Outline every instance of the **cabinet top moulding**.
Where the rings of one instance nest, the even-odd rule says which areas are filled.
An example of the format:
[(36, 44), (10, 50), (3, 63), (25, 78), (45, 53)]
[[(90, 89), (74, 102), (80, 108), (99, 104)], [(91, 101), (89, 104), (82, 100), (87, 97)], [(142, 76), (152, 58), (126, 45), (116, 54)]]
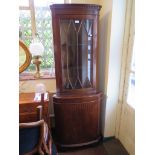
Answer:
[[(80, 14), (78, 15), (82, 14), (80, 15), (84, 14), (88, 14), (91, 15), (89, 14), (99, 15), (99, 12), (101, 8), (101, 6), (96, 4), (54, 4), (50, 6), (50, 9), (54, 9), (52, 10), (56, 9), (57, 11), (57, 15), (59, 11), (60, 14), (73, 14), (71, 15), (76, 14)], [(73, 10), (74, 12), (74, 13), (72, 12)]]

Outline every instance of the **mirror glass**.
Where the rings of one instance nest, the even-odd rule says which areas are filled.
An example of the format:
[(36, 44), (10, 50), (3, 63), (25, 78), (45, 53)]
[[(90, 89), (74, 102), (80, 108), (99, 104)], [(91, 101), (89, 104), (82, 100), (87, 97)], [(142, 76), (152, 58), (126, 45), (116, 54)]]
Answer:
[(28, 48), (25, 44), (25, 43), (20, 40), (19, 43), (19, 73), (24, 72), (22, 71), (26, 70), (26, 68), (30, 65), (32, 56), (31, 55), (31, 54)]
[(24, 50), (20, 45), (19, 47), (19, 67), (20, 67), (25, 63), (26, 59), (26, 54)]

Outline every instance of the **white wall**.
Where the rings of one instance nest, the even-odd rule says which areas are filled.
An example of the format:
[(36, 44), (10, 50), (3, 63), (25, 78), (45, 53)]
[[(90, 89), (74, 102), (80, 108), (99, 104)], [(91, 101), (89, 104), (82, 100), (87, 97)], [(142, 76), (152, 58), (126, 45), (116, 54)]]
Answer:
[[(99, 3), (102, 7), (100, 12), (99, 29), (99, 57), (98, 61), (99, 71), (99, 77), (98, 81), (99, 85), (99, 90), (103, 91), (104, 95), (105, 93), (105, 98), (103, 101), (103, 103), (101, 109), (102, 134), (104, 135), (104, 125), (106, 129), (106, 127), (111, 126), (108, 122), (108, 120), (105, 124), (105, 116), (106, 108), (105, 110), (106, 102), (106, 95), (108, 75), (108, 71), (109, 57), (110, 41), (111, 27), (111, 23), (112, 5), (112, 1), (114, 0), (100, 0)], [(112, 123), (111, 120), (110, 123)]]
[[(119, 90), (120, 75), (121, 67), (122, 47), (123, 42), (124, 30), (125, 19), (126, 5), (126, 0), (114, 0), (110, 2), (108, 0), (106, 1), (100, 1), (100, 5), (101, 3), (105, 8), (106, 9), (105, 5), (109, 6), (110, 4), (109, 10), (107, 10), (107, 14), (103, 14), (103, 22), (102, 20), (100, 21), (106, 24), (105, 25), (109, 25), (106, 27), (108, 35), (103, 36), (101, 36), (105, 38), (103, 39), (102, 40), (100, 36), (100, 53), (104, 56), (100, 56), (100, 63), (99, 61), (100, 67), (100, 72), (104, 75), (101, 75), (99, 82), (101, 83), (100, 90), (104, 90), (103, 91), (107, 97), (106, 101), (105, 130), (101, 132), (104, 132), (104, 137), (115, 136), (116, 120), (116, 111), (118, 102)], [(102, 24), (100, 29), (105, 29), (104, 25), (104, 24)], [(103, 63), (104, 57), (105, 55), (106, 60), (105, 64)], [(105, 54), (101, 53), (105, 51)], [(105, 71), (102, 73), (102, 69), (103, 70)], [(105, 18), (107, 17), (108, 19)], [(106, 41), (106, 46), (105, 44)]]

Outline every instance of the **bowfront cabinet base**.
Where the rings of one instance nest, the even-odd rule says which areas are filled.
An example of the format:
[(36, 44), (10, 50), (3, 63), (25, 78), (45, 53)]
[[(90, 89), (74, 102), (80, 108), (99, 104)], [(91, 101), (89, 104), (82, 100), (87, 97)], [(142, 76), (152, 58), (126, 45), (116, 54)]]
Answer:
[(58, 96), (58, 95), (53, 96), (54, 107), (55, 117), (56, 138), (56, 142), (59, 146), (64, 147), (74, 147), (86, 145), (98, 142), (99, 141), (101, 137), (100, 118), (100, 107), (102, 97), (102, 93), (98, 92), (98, 93), (89, 94), (85, 95), (62, 95)]

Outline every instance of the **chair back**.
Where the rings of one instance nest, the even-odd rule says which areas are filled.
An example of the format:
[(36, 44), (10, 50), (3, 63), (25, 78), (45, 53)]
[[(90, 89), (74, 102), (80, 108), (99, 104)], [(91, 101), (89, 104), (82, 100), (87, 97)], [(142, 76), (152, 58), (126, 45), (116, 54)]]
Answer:
[[(41, 105), (40, 104), (37, 108), (37, 117), (39, 121), (26, 123), (19, 123), (19, 154), (22, 155), (34, 155), (35, 153), (39, 153), (40, 155), (44, 155), (44, 152), (49, 155), (52, 155), (52, 141), (51, 135), (47, 124), (43, 119), (43, 106)], [(54, 155), (55, 155), (55, 153), (53, 154)]]
[(24, 155), (28, 153), (31, 154), (38, 153), (36, 152), (41, 152), (41, 146), (43, 142), (44, 125), (44, 121), (42, 120), (39, 121), (30, 123), (20, 123), (19, 128), (19, 153), (20, 155)]
[(41, 146), (42, 146), (44, 135), (44, 120), (42, 120), (42, 106), (38, 106), (37, 109), (37, 115), (38, 121), (34, 122), (24, 123), (19, 123), (19, 154), (21, 155), (30, 154), (28, 155), (33, 154), (38, 152), (38, 153), (42, 154)]

